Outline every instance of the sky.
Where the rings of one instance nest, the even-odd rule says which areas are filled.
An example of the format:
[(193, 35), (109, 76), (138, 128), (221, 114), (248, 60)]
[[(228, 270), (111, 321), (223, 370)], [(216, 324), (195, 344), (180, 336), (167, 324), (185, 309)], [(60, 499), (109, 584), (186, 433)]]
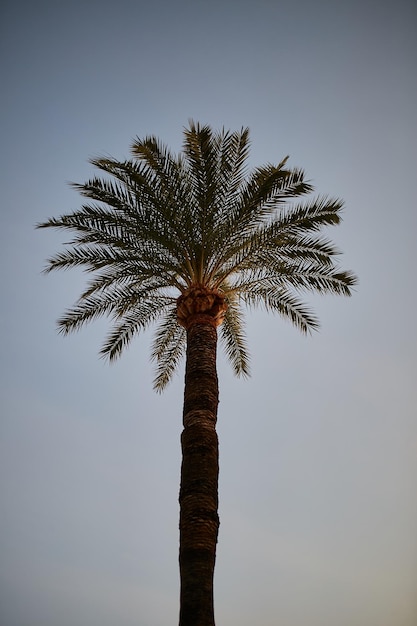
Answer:
[(416, 233), (415, 181), (417, 149), (416, 8), (412, 0), (384, 1), (179, 0), (63, 2), (4, 0), (1, 10), (2, 140), (1, 275), (0, 566), (0, 623), (4, 626), (160, 626), (178, 623), (178, 501), (183, 365), (163, 396), (153, 392), (149, 350), (152, 333), (142, 334), (112, 367), (97, 357), (108, 326), (104, 319), (65, 339), (57, 333), (55, 321), (79, 296), (87, 278), (79, 271), (42, 275), (46, 258), (61, 249), (63, 234), (33, 229), (36, 222), (80, 208), (82, 200), (67, 182), (84, 182), (95, 172), (87, 160), (104, 154), (126, 159), (133, 138), (156, 135), (176, 152), (181, 149), (182, 133), (190, 118), (218, 129), (251, 128), (251, 168), (290, 155), (290, 165), (303, 167), (318, 193), (344, 198), (344, 223), (328, 233), (342, 250), (341, 267), (355, 271), (360, 280), (353, 297), (307, 297), (321, 321), (321, 330), (307, 339), (285, 321), (258, 311), (246, 316), (252, 375), (249, 380), (235, 379), (223, 355), (219, 353), (220, 529), (215, 577), (215, 613), (218, 626), (414, 626), (417, 622), (417, 470), (415, 237)]

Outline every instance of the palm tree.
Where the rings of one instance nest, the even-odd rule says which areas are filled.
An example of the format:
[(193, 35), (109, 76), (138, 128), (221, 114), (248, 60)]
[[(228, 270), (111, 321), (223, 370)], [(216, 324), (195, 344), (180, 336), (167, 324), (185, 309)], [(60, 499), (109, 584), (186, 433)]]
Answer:
[(64, 229), (76, 234), (64, 251), (48, 259), (46, 272), (80, 266), (94, 275), (77, 302), (57, 323), (64, 335), (101, 316), (109, 316), (114, 323), (100, 353), (111, 360), (117, 358), (136, 333), (157, 322), (151, 357), (156, 363), (155, 389), (161, 391), (167, 384), (182, 357), (186, 355), (180, 501), (180, 626), (213, 626), (213, 578), (218, 527), (218, 443), (216, 431), (218, 396), (216, 357), (218, 333), (236, 375), (249, 375), (249, 365), (244, 333), (242, 305), (261, 306), (288, 319), (305, 334), (318, 327), (318, 321), (298, 297), (302, 291), (348, 295), (356, 281), (354, 274), (336, 268), (335, 259), (339, 253), (330, 241), (317, 233), (325, 227), (339, 224), (342, 201), (319, 196), (299, 201), (313, 191), (301, 169), (287, 167), (287, 157), (277, 165), (268, 164), (248, 172), (249, 130), (215, 132), (209, 127), (191, 122), (184, 132), (183, 153), (174, 155), (154, 137), (137, 138), (132, 145), (132, 160), (119, 161), (111, 158), (96, 158), (90, 162), (106, 175), (74, 186), (88, 201), (79, 210), (38, 224), (39, 228)]

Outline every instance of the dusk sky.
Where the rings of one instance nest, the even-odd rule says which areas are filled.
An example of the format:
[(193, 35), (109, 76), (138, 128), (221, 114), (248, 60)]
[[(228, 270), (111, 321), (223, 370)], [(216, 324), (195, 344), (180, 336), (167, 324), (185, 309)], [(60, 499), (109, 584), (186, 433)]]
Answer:
[(251, 128), (251, 167), (290, 157), (289, 165), (302, 167), (318, 193), (344, 198), (343, 224), (327, 233), (342, 250), (341, 267), (355, 271), (360, 281), (352, 297), (306, 297), (322, 322), (320, 331), (307, 338), (282, 319), (257, 311), (246, 315), (252, 378), (236, 379), (223, 355), (219, 353), (220, 529), (215, 577), (215, 610), (217, 626), (415, 626), (417, 619), (417, 338), (416, 325), (417, 9), (414, 1), (263, 0), (98, 1), (6, 0), (1, 7), (2, 132), (1, 285), (0, 566), (0, 626), (168, 626), (179, 622), (178, 501), (183, 380), (183, 364), (163, 396), (152, 391), (151, 332), (139, 336), (116, 364), (110, 366), (97, 356), (109, 326), (104, 319), (65, 339), (56, 331), (56, 319), (79, 297), (87, 277), (79, 271), (42, 275), (47, 257), (63, 248), (63, 233), (34, 230), (35, 223), (79, 208), (83, 200), (67, 183), (83, 182), (95, 172), (87, 159), (108, 154), (124, 160), (134, 137), (154, 134), (178, 153), (184, 128), (190, 118), (218, 129)]

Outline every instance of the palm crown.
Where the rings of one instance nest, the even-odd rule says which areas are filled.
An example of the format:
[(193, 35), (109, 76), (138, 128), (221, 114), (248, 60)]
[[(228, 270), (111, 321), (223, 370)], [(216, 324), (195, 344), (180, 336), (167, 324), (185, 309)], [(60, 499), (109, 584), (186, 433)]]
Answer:
[(131, 160), (119, 161), (109, 158), (95, 158), (90, 162), (106, 174), (105, 178), (96, 178), (73, 186), (91, 201), (78, 211), (38, 224), (40, 228), (50, 227), (69, 230), (76, 233), (66, 250), (49, 259), (46, 271), (81, 265), (94, 276), (77, 302), (57, 323), (64, 334), (76, 330), (89, 321), (103, 315), (113, 318), (114, 325), (100, 352), (111, 359), (117, 358), (135, 334), (155, 321), (159, 321), (152, 347), (152, 356), (157, 364), (155, 388), (161, 390), (169, 380), (185, 350), (186, 324), (181, 309), (190, 293), (204, 299), (211, 295), (225, 302), (220, 308), (220, 337), (236, 374), (248, 374), (248, 357), (243, 329), (242, 303), (251, 306), (261, 305), (288, 318), (304, 333), (316, 328), (318, 321), (299, 298), (300, 292), (313, 291), (348, 295), (356, 280), (353, 274), (336, 268), (335, 259), (339, 253), (330, 241), (317, 233), (324, 227), (339, 224), (343, 202), (322, 196), (299, 201), (314, 190), (300, 169), (287, 167), (287, 157), (277, 165), (270, 164), (248, 171), (249, 129), (236, 132), (214, 132), (208, 127), (191, 122), (185, 131), (182, 154), (174, 155), (154, 137), (134, 140)]

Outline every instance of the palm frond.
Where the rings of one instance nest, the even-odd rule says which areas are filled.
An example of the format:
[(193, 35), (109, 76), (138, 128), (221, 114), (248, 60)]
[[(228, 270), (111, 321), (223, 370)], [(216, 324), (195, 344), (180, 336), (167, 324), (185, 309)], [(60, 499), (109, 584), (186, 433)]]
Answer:
[(241, 296), (248, 306), (255, 307), (263, 306), (268, 311), (275, 312), (287, 319), (297, 328), (303, 333), (306, 334), (319, 328), (319, 322), (310, 309), (305, 304), (284, 288), (263, 281), (249, 290), (241, 292)]
[(186, 341), (186, 332), (184, 328), (177, 323), (177, 316), (176, 307), (174, 306), (170, 309), (168, 309), (156, 330), (152, 344), (151, 355), (152, 360), (156, 361), (156, 375), (154, 381), (154, 389), (160, 393), (170, 381), (174, 372), (185, 353)]
[(216, 175), (217, 180), (216, 185), (217, 195), (216, 199), (217, 211), (220, 221), (222, 216), (222, 211), (226, 210), (228, 214), (235, 200), (246, 175), (246, 164), (249, 154), (249, 128), (242, 128), (240, 132), (228, 133), (223, 133), (219, 153)]
[(304, 180), (304, 172), (300, 169), (284, 169), (287, 158), (276, 166), (270, 164), (263, 167), (256, 168), (250, 176), (242, 189), (236, 214), (233, 216), (235, 225), (242, 234), (253, 225), (257, 225), (273, 212), (286, 200), (307, 194), (314, 190), (312, 186)]
[(249, 376), (250, 372), (249, 357), (244, 330), (244, 322), (237, 295), (230, 292), (227, 298), (228, 306), (223, 323), (220, 327), (220, 335), (226, 355), (232, 365), (234, 372), (237, 376)]
[(120, 269), (129, 268), (134, 268), (138, 277), (150, 277), (156, 272), (165, 278), (167, 284), (175, 285), (175, 274), (178, 274), (179, 268), (174, 266), (171, 260), (157, 254), (153, 255), (149, 253), (145, 256), (143, 253), (135, 257), (129, 250), (125, 251), (116, 248), (90, 245), (86, 246), (72, 247), (48, 259), (44, 272), (48, 273), (54, 270), (63, 269), (68, 269), (74, 267), (85, 267), (87, 271), (94, 271), (102, 268), (114, 266)]
[(108, 335), (100, 351), (100, 355), (112, 361), (118, 358), (136, 334), (145, 329), (159, 317), (163, 314), (169, 304), (166, 299), (154, 298), (144, 301), (142, 300), (138, 306), (133, 308), (121, 318), (121, 321), (115, 324)]
[(337, 295), (350, 296), (352, 287), (357, 283), (356, 278), (352, 272), (336, 270), (327, 268), (318, 269), (311, 264), (304, 264), (304, 266), (293, 267), (289, 267), (280, 271), (279, 276), (284, 284), (289, 285), (300, 291), (307, 292), (305, 291), (320, 293), (320, 294), (329, 293)]
[(343, 204), (340, 200), (330, 199), (323, 197), (312, 201), (280, 209), (267, 223), (262, 222), (236, 237), (231, 237), (225, 247), (221, 248), (213, 273), (217, 274), (216, 285), (224, 278), (237, 271), (246, 269), (250, 267), (262, 267), (274, 258), (279, 260), (294, 258), (315, 261), (324, 265), (333, 265), (332, 257), (341, 254), (328, 240), (312, 236), (308, 233), (317, 231), (324, 226), (336, 224), (340, 221), (340, 214)]
[(165, 308), (173, 299), (160, 293), (158, 287), (151, 287), (147, 284), (140, 286), (129, 285), (113, 287), (111, 292), (101, 293), (80, 298), (74, 306), (66, 311), (64, 315), (57, 322), (59, 330), (64, 334), (76, 331), (89, 322), (102, 316), (111, 316), (115, 319), (120, 318), (134, 310), (143, 327), (149, 324), (153, 319), (154, 308)]
[(301, 233), (314, 232), (319, 230), (324, 227), (338, 225), (341, 220), (340, 214), (344, 204), (342, 200), (325, 196), (321, 196), (309, 201), (293, 205), (288, 205), (279, 218), (279, 228), (283, 231)]
[[(84, 195), (103, 201), (126, 214), (129, 218), (136, 234), (139, 238), (146, 239), (164, 247), (175, 259), (189, 269), (192, 252), (192, 237), (190, 233), (195, 232), (195, 226), (190, 217), (193, 212), (189, 210), (189, 199), (187, 174), (182, 165), (181, 158), (175, 161), (163, 147), (158, 145), (154, 139), (150, 138), (140, 144), (139, 139), (133, 144), (132, 151), (140, 157), (142, 147), (143, 163), (130, 161), (118, 162), (112, 159), (91, 159), (92, 163), (107, 173), (117, 178), (121, 184), (117, 185), (94, 178), (94, 186), (89, 185), (79, 186)], [(152, 149), (157, 152), (152, 159)]]
[(202, 126), (190, 120), (188, 129), (184, 129), (183, 152), (188, 163), (190, 176), (193, 183), (193, 193), (196, 203), (196, 210), (202, 215), (214, 205), (214, 195), (216, 183), (216, 173), (219, 150), (219, 134), (215, 135), (209, 126)]
[(282, 235), (274, 240), (276, 252), (284, 259), (295, 260), (309, 260), (314, 261), (325, 266), (333, 265), (335, 257), (339, 256), (341, 253), (331, 241), (325, 238), (306, 236)]
[(228, 218), (222, 225), (221, 237), (225, 240), (225, 244), (215, 256), (211, 273), (215, 275), (226, 260), (231, 260), (231, 265), (235, 255), (243, 250), (245, 246), (245, 242), (250, 241), (258, 230), (266, 228), (272, 219), (278, 220), (282, 205), (288, 198), (292, 198), (309, 193), (312, 189), (311, 185), (304, 181), (304, 171), (297, 169), (284, 169), (288, 156), (276, 166), (270, 165), (256, 169), (241, 187), (233, 207), (228, 213)]

